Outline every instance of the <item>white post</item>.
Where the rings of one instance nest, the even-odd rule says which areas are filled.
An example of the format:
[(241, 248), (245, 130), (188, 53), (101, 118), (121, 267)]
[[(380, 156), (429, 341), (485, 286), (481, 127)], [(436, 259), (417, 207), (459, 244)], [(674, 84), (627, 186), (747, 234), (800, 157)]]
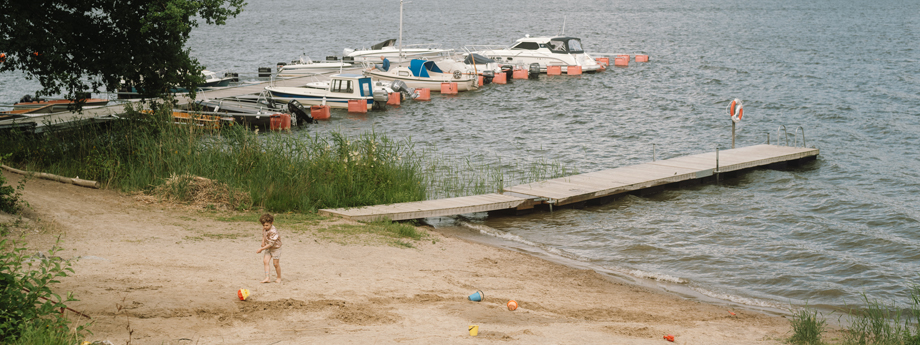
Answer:
[(735, 132), (736, 124), (733, 120), (732, 122), (732, 149), (736, 148), (735, 147), (735, 136), (736, 130)]

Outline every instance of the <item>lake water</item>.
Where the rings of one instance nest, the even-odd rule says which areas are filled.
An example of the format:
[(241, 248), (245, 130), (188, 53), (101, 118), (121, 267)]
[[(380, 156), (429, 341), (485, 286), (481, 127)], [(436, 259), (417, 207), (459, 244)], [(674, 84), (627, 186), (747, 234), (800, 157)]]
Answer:
[[(659, 284), (756, 307), (783, 307), (791, 303), (830, 306), (858, 303), (862, 295), (905, 305), (911, 284), (920, 283), (920, 110), (920, 3), (913, 1), (648, 1), (481, 1), (450, 2), (415, 0), (405, 6), (404, 40), (408, 43), (440, 43), (442, 47), (459, 49), (468, 44), (508, 44), (524, 35), (561, 34), (580, 37), (588, 52), (648, 54), (652, 61), (578, 77), (556, 76), (492, 86), (454, 96), (435, 95), (430, 103), (416, 102), (360, 116), (335, 111), (331, 120), (304, 130), (312, 133), (336, 130), (351, 133), (373, 130), (435, 148), (440, 155), (501, 164), (511, 169), (542, 158), (587, 172), (652, 161), (653, 144), (659, 160), (731, 147), (731, 124), (725, 108), (732, 98), (744, 99), (745, 115), (738, 129), (738, 146), (765, 144), (768, 132), (775, 144), (778, 126), (804, 129), (808, 145), (822, 149), (818, 160), (790, 171), (758, 170), (721, 183), (668, 191), (648, 197), (627, 196), (607, 205), (517, 217), (457, 219), (436, 223), (445, 231), (554, 256), (622, 276), (648, 278)], [(246, 11), (223, 27), (203, 26), (194, 31), (190, 44), (194, 55), (211, 70), (238, 72), (253, 81), (257, 68), (291, 60), (304, 52), (315, 58), (342, 54), (343, 47), (362, 48), (399, 35), (399, 1), (357, 1), (326, 7), (289, 0), (250, 0)], [(19, 74), (0, 74), (0, 104), (11, 104), (37, 87)]]

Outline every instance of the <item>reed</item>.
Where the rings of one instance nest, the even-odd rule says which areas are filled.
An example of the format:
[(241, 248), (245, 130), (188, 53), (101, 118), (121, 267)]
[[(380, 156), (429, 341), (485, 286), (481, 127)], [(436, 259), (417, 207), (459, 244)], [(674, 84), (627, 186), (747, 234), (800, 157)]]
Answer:
[(845, 334), (843, 344), (850, 344), (911, 345), (920, 344), (920, 285), (914, 285), (911, 290), (909, 307), (905, 309), (898, 308), (894, 305), (885, 304), (876, 300), (871, 300), (863, 293), (864, 308), (852, 308), (848, 309), (849, 322)]
[(826, 321), (824, 318), (819, 316), (819, 312), (813, 308), (809, 308), (806, 303), (805, 307), (794, 310), (790, 320), (793, 332), (793, 334), (788, 340), (789, 343), (795, 344), (816, 345), (823, 344), (822, 335), (825, 331)]
[[(427, 194), (420, 174), (420, 163), (408, 141), (395, 141), (373, 132), (350, 138), (338, 133), (327, 136), (294, 136), (282, 133), (260, 134), (239, 126), (217, 129), (188, 125), (173, 125), (168, 109), (147, 114), (130, 109), (125, 118), (102, 124), (87, 124), (76, 130), (55, 130), (38, 135), (16, 132), (2, 138), (2, 150), (13, 155), (10, 160), (27, 169), (96, 180), (108, 186), (128, 191), (149, 190), (176, 176), (198, 176), (224, 183), (233, 189), (248, 193), (252, 200), (229, 206), (242, 210), (256, 205), (273, 211), (298, 211), (422, 200)], [(172, 195), (185, 196), (188, 183), (180, 181), (169, 187)]]
[(466, 157), (445, 157), (433, 148), (416, 149), (410, 139), (394, 140), (373, 131), (350, 137), (337, 132), (321, 135), (278, 133), (261, 133), (239, 126), (215, 128), (173, 123), (170, 109), (140, 112), (129, 105), (125, 117), (104, 123), (90, 123), (67, 129), (56, 129), (37, 135), (14, 131), (0, 138), (0, 153), (10, 153), (9, 161), (20, 168), (99, 181), (108, 187), (129, 191), (141, 190), (191, 202), (200, 188), (192, 182), (196, 176), (219, 182), (219, 186), (204, 191), (213, 199), (222, 200), (226, 207), (242, 210), (258, 207), (273, 211), (314, 211), (321, 208), (335, 208), (382, 204), (500, 192), (504, 186), (564, 176), (574, 170), (542, 158), (532, 161), (519, 161), (509, 164), (482, 154), (472, 154)]

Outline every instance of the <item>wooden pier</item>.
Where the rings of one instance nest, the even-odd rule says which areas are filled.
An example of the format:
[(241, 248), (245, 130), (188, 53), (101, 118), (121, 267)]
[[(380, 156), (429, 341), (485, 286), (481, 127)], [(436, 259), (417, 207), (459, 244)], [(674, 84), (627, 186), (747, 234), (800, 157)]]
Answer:
[[(0, 120), (0, 129), (17, 128), (26, 129), (35, 132), (42, 132), (45, 126), (69, 126), (83, 120), (96, 121), (105, 121), (123, 113), (125, 109), (125, 103), (117, 103), (108, 106), (83, 109), (81, 113), (73, 112), (59, 112), (4, 120)], [(264, 82), (197, 92), (195, 100), (226, 98), (254, 94), (259, 94), (273, 82)], [(321, 75), (309, 76), (274, 80), (274, 86), (299, 86), (309, 82), (330, 80), (329, 74)], [(185, 94), (177, 94), (178, 106), (194, 102)], [(134, 102), (138, 100), (128, 100)]]
[(797, 163), (815, 159), (819, 153), (819, 149), (770, 145), (758, 145), (687, 156), (536, 182), (505, 188), (503, 193), (393, 204), (341, 209), (322, 209), (318, 213), (362, 221), (370, 221), (379, 219), (402, 220), (455, 215), (474, 212), (517, 211), (531, 209), (539, 205), (559, 206), (576, 204), (615, 196), (619, 194), (638, 192), (691, 181), (705, 181), (717, 179), (721, 175), (735, 173), (750, 169)]

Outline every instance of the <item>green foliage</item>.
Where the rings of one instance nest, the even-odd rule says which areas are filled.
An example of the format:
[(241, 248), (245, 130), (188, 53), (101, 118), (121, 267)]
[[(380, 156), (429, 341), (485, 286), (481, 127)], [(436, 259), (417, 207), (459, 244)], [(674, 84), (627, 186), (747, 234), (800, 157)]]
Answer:
[[(420, 163), (409, 142), (397, 142), (376, 133), (368, 133), (352, 138), (336, 133), (325, 136), (295, 136), (288, 133), (257, 133), (238, 125), (218, 129), (172, 124), (169, 109), (162, 109), (152, 114), (143, 114), (130, 110), (125, 118), (101, 124), (88, 124), (77, 130), (60, 129), (37, 134), (14, 132), (0, 138), (0, 152), (12, 153), (12, 161), (28, 165), (27, 169), (95, 180), (126, 191), (150, 190), (175, 176), (200, 176), (226, 184), (232, 189), (248, 193), (250, 200), (230, 206), (239, 209), (247, 209), (256, 205), (271, 211), (311, 211), (321, 208), (336, 208), (423, 200), (426, 195), (426, 186), (419, 167)], [(180, 180), (171, 194), (184, 195), (186, 189)]]
[(192, 29), (198, 25), (197, 19), (202, 19), (208, 24), (223, 25), (229, 17), (238, 15), (246, 4), (241, 0), (149, 0), (141, 1), (87, 0), (75, 1), (54, 0), (41, 2), (31, 1), (0, 1), (0, 51), (6, 54), (6, 61), (0, 65), (0, 71), (23, 70), (29, 79), (37, 77), (44, 88), (37, 95), (52, 95), (66, 91), (68, 98), (73, 99), (88, 91), (99, 92), (103, 86), (109, 90), (117, 90), (122, 80), (135, 85), (147, 96), (158, 96), (166, 93), (170, 88), (181, 86), (190, 89), (202, 81), (200, 74), (202, 67), (184, 46)]
[(23, 329), (18, 338), (7, 344), (12, 345), (72, 345), (79, 344), (84, 337), (78, 332), (62, 327), (54, 322), (47, 320), (40, 319), (26, 324)]
[[(62, 278), (73, 272), (70, 261), (61, 260), (53, 255), (60, 251), (59, 242), (45, 255), (33, 256), (26, 255), (26, 249), (21, 244), (3, 239), (0, 243), (0, 339), (16, 339), (23, 335), (33, 336), (36, 327), (41, 327), (67, 330), (70, 322), (60, 314), (61, 309), (66, 307), (65, 302), (77, 301), (70, 293), (63, 297), (53, 292), (51, 288), (53, 284), (59, 283), (58, 279)], [(76, 332), (82, 332), (83, 326), (77, 328)]]
[(911, 290), (911, 304), (906, 311), (898, 308), (893, 305), (887, 305), (876, 300), (869, 300), (867, 296), (863, 293), (863, 299), (866, 304), (861, 310), (853, 308), (848, 311), (849, 317), (849, 324), (846, 330), (844, 340), (844, 344), (915, 345), (920, 345), (920, 294), (920, 286), (914, 285)]
[[(25, 186), (26, 178), (21, 179), (16, 188), (7, 185), (6, 177), (2, 174), (0, 174), (0, 211), (12, 214), (18, 213), (22, 208), (21, 197), (21, 193)], [(0, 164), (1, 164), (8, 159), (9, 155), (0, 156)]]
[(794, 311), (790, 320), (793, 330), (793, 334), (788, 340), (789, 343), (796, 344), (815, 345), (822, 344), (821, 335), (825, 330), (826, 324), (826, 320), (820, 317), (818, 311), (810, 308), (807, 306)]

